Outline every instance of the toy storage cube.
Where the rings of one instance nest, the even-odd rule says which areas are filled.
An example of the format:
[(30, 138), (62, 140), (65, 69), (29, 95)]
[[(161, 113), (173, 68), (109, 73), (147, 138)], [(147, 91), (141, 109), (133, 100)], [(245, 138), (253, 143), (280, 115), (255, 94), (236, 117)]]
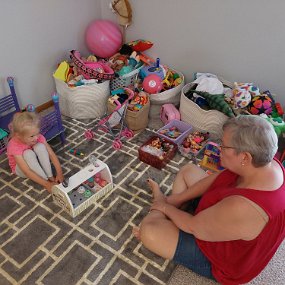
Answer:
[[(61, 184), (53, 186), (52, 190), (52, 194), (53, 200), (57, 205), (61, 207), (73, 217), (77, 216), (77, 215), (83, 211), (93, 203), (100, 198), (110, 191), (113, 187), (113, 182), (111, 173), (108, 166), (103, 162), (97, 159), (95, 164), (90, 164), (69, 178), (68, 186), (64, 187), (61, 182)], [(93, 177), (100, 174), (101, 178), (106, 181), (106, 185), (102, 186), (95, 182), (91, 185), (87, 182)]]
[[(169, 140), (178, 145), (179, 145), (183, 142), (184, 138), (186, 138), (191, 131), (192, 130), (192, 126), (182, 121), (176, 120), (172, 120), (172, 121), (161, 128), (157, 131), (158, 135), (164, 138)], [(181, 134), (176, 138), (169, 136), (165, 133), (163, 133), (167, 130), (171, 130), (172, 128), (176, 128)]]

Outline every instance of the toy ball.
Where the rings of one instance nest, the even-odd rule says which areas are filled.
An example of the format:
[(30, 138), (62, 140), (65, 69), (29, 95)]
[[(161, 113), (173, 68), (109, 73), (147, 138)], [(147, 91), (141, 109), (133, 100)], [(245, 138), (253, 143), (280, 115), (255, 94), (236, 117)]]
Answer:
[(161, 77), (156, 74), (151, 74), (147, 76), (146, 76), (143, 81), (142, 85), (144, 90), (149, 93), (152, 94), (159, 93), (161, 90), (163, 85)]
[(35, 112), (35, 105), (31, 104), (28, 104), (26, 107), (26, 111), (31, 112)]
[(272, 112), (273, 102), (271, 98), (269, 96), (265, 95), (266, 96), (256, 96), (252, 98), (252, 100), (248, 106), (248, 109), (250, 113), (254, 115), (258, 115), (264, 113), (269, 116)]
[(118, 25), (117, 25), (111, 21), (107, 20), (95, 20), (89, 24), (86, 30), (85, 35), (85, 39), (87, 46), (91, 52), (98, 56), (102, 58), (110, 57), (111, 56), (118, 52), (122, 44), (122, 34), (120, 30)]

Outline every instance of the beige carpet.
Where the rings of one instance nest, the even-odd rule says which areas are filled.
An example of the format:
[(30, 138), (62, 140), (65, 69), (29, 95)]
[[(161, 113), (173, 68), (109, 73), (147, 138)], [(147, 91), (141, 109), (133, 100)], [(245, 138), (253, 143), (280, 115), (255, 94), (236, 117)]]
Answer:
[[(265, 269), (261, 272), (262, 273), (250, 282), (245, 285), (285, 285), (285, 241), (283, 241), (276, 253)], [(201, 277), (194, 273), (190, 270), (184, 267), (179, 265), (177, 266), (167, 284), (168, 285), (212, 285), (219, 284), (209, 279)]]

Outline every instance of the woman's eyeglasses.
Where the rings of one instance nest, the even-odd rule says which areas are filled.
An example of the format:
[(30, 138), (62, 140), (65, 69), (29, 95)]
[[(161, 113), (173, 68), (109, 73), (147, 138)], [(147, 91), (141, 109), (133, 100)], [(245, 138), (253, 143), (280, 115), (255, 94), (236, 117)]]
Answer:
[(229, 146), (225, 146), (222, 144), (218, 145), (220, 146), (221, 150), (228, 149), (236, 149), (236, 147)]
[(218, 141), (218, 144), (221, 150), (228, 149), (236, 149), (236, 147), (231, 146), (227, 146), (223, 145), (222, 141), (220, 141), (222, 140)]

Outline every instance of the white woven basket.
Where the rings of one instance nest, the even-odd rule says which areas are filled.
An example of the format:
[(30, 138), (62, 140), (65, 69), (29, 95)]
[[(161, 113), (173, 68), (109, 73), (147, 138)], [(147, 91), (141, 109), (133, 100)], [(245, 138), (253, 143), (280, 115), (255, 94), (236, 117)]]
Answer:
[(181, 92), (180, 107), (181, 120), (193, 126), (194, 129), (199, 131), (208, 132), (210, 133), (212, 137), (217, 138), (221, 138), (222, 134), (222, 127), (224, 123), (229, 117), (219, 111), (215, 110), (204, 110), (201, 108), (194, 102), (186, 97), (185, 94), (193, 85), (193, 83), (187, 83), (183, 88)]
[(101, 83), (89, 85), (84, 85), (76, 87), (70, 87), (64, 82), (54, 77), (57, 92), (59, 95), (59, 103), (60, 109), (62, 114), (69, 117), (77, 119), (90, 119), (102, 117), (105, 112), (107, 107), (107, 100), (110, 93), (109, 81), (105, 81)]
[(152, 118), (159, 118), (160, 114), (160, 109), (162, 105), (167, 103), (171, 103), (178, 107), (180, 100), (181, 91), (185, 83), (184, 79), (184, 75), (181, 72), (175, 71), (174, 72), (178, 73), (182, 81), (179, 85), (175, 87), (160, 93), (152, 94), (149, 95), (151, 105), (150, 110), (149, 117)]

